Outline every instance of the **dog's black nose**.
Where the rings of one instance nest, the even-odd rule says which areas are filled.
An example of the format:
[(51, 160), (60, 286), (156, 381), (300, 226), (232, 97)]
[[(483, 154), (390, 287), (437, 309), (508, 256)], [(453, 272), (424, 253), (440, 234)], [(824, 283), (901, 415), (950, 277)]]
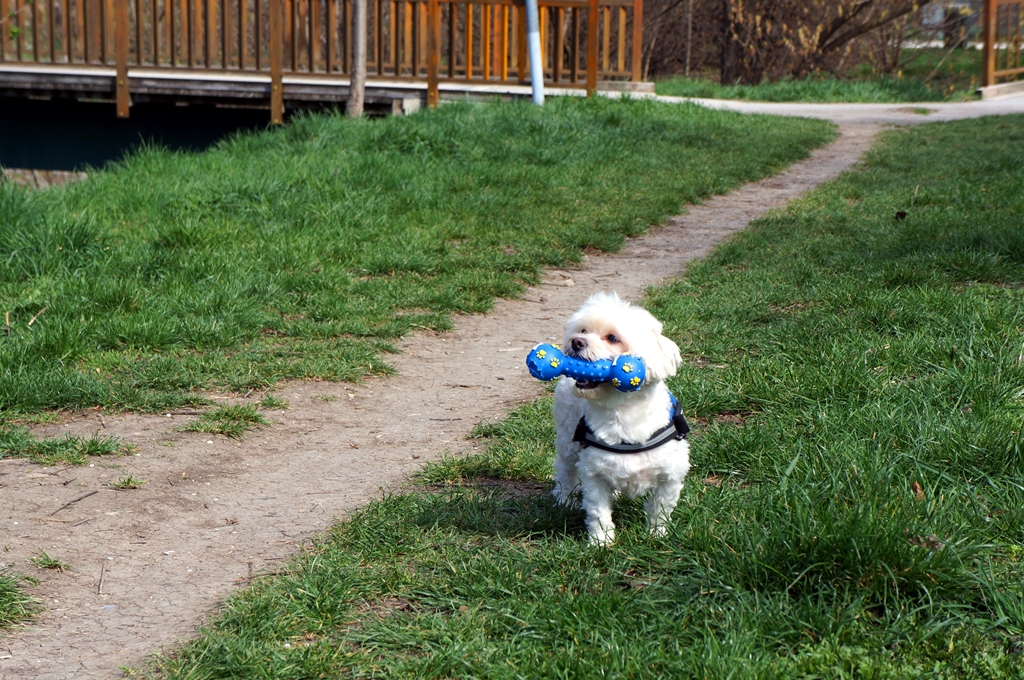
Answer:
[(587, 347), (587, 342), (585, 338), (579, 337), (574, 337), (571, 341), (571, 346), (573, 350), (577, 352), (581, 351)]

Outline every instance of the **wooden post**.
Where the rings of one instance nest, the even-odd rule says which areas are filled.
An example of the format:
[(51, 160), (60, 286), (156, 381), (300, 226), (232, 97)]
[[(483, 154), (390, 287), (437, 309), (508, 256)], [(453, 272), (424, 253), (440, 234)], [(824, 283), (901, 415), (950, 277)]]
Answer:
[(351, 75), (352, 39), (352, 25), (351, 0), (338, 0), (342, 3), (341, 34), (339, 49), (341, 53), (340, 58), (340, 64), (341, 72), (345, 74)]
[(62, 10), (63, 38), (64, 51), (68, 64), (73, 63), (72, 45), (71, 16), (69, 0), (63, 0)]
[(481, 28), (480, 32), (481, 46), (481, 75), (484, 80), (490, 80), (491, 76), (491, 40), (492, 36), (491, 25), (491, 5), (484, 3), (480, 3), (481, 19)]
[[(219, 26), (221, 42), (221, 58), (220, 62), (222, 70), (227, 70), (230, 65), (230, 43), (229, 41), (231, 32), (230, 27), (230, 0), (220, 0), (221, 11), (220, 14), (220, 26)], [(239, 37), (239, 42), (241, 42), (241, 33)], [(141, 18), (141, 11), (139, 15)]]
[(581, 13), (579, 7), (573, 7), (570, 12), (572, 31), (572, 38), (570, 44), (570, 60), (571, 64), (570, 73), (570, 82), (575, 85), (578, 81), (580, 50), (581, 24)]
[[(7, 37), (10, 32), (10, 27), (5, 23), (0, 28), (0, 62), (6, 61), (6, 55), (8, 38)], [(8, 0), (0, 0), (0, 21), (6, 21), (9, 15)]]
[(526, 83), (529, 69), (527, 53), (528, 46), (527, 15), (525, 6), (516, 6), (516, 10), (518, 22), (517, 31), (518, 36), (517, 41), (518, 52), (517, 59), (518, 81), (521, 85)]
[(32, 38), (32, 44), (33, 60), (38, 63), (39, 61), (40, 29), (40, 23), (38, 15), (38, 2), (33, 1), (31, 5), (31, 11), (32, 33), (30, 34)]
[(606, 7), (601, 13), (602, 19), (601, 56), (601, 70), (605, 72), (609, 71), (610, 53), (611, 17), (611, 8)]
[(448, 55), (448, 78), (454, 78), (455, 74), (457, 46), (457, 5), (454, 3), (449, 3), (448, 23), (449, 27)]
[[(193, 58), (195, 37), (193, 29), (192, 4), (190, 0), (182, 0), (181, 11), (182, 50), (185, 54), (185, 64), (187, 68), (192, 68), (194, 64)], [(187, 45), (185, 44), (187, 39)]]
[(203, 33), (203, 4), (204, 0), (194, 0), (194, 5), (191, 11), (193, 20), (191, 29), (194, 31), (193, 50), (194, 61), (190, 66), (191, 69), (202, 63), (203, 47), (203, 43), (202, 39)]
[[(353, 50), (349, 98), (347, 102), (347, 111), (349, 116), (356, 117), (362, 116), (364, 107), (367, 66), (368, 19), (367, 15), (368, 7), (368, 0), (353, 0), (352, 6), (353, 12)], [(382, 72), (383, 68), (382, 62), (378, 62), (378, 73)], [(376, 25), (380, 26), (380, 13), (378, 10)]]
[(25, 40), (22, 34), (24, 25), (21, 15), (17, 0), (15, 0), (13, 12), (7, 16), (12, 23), (17, 32), (11, 36), (15, 46), (16, 52), (15, 61), (22, 62), (23, 54), (23, 47)]
[[(136, 53), (136, 57), (135, 62), (137, 66), (144, 66), (144, 35), (143, 12), (143, 0), (137, 0), (134, 4), (135, 13)], [(51, 10), (52, 8), (52, 0), (51, 2)]]
[(116, 28), (115, 32), (116, 80), (116, 102), (117, 118), (129, 118), (130, 99), (127, 70), (129, 14), (128, 9), (128, 0), (115, 0), (115, 16)]
[(466, 79), (469, 80), (473, 78), (473, 53), (474, 49), (473, 22), (473, 3), (467, 3), (466, 8), (465, 40), (466, 48), (465, 64), (466, 66)]
[(336, 40), (338, 28), (337, 19), (337, 0), (327, 0), (327, 5), (328, 13), (326, 37), (327, 35), (327, 42), (326, 46), (327, 50), (325, 65), (326, 71), (329, 74), (333, 73), (335, 64), (335, 54), (337, 49)]
[(427, 5), (427, 104), (428, 108), (436, 108), (439, 97), (438, 83), (439, 79), (439, 55), (441, 40), (441, 16), (439, 0), (428, 0)]
[(982, 85), (987, 87), (995, 84), (995, 54), (996, 22), (996, 0), (985, 0), (983, 11), (983, 44)]
[(564, 8), (557, 7), (554, 12), (555, 16), (554, 20), (556, 24), (554, 28), (555, 33), (554, 40), (553, 67), (553, 83), (556, 87), (561, 81), (564, 58)]
[(497, 49), (498, 55), (498, 71), (497, 75), (502, 82), (507, 81), (508, 77), (508, 22), (509, 6), (500, 5), (496, 7), (496, 11), (500, 19), (498, 22), (498, 45)]
[(642, 62), (643, 54), (642, 44), (643, 38), (643, 0), (633, 0), (633, 32), (631, 80), (635, 82), (641, 81), (643, 76)]
[[(153, 66), (160, 67), (160, 41), (161, 29), (159, 18), (158, 4), (157, 0), (151, 0), (152, 15), (151, 27)], [(137, 64), (142, 65), (143, 61), (140, 47)], [(66, 12), (63, 16), (69, 16)], [(141, 28), (138, 33), (141, 35)]]
[(216, 39), (217, 21), (214, 0), (206, 0), (206, 8), (205, 41), (205, 63), (207, 70), (213, 67), (216, 51)]
[[(173, 68), (176, 64), (174, 30), (174, 23), (173, 0), (165, 0), (164, 9), (166, 33), (165, 34), (165, 44), (167, 45), (168, 65)], [(183, 34), (181, 40), (184, 42)]]
[(47, 5), (46, 11), (48, 22), (49, 46), (49, 60), (52, 64), (56, 62), (55, 54), (56, 50), (56, 42), (55, 17), (54, 4), (53, 0), (47, 0), (48, 4)]
[(284, 111), (283, 98), (282, 72), (283, 66), (283, 49), (282, 0), (270, 0), (269, 35), (270, 48), (271, 96), (271, 123), (276, 124), (282, 124)]
[(246, 0), (239, 0), (238, 29), (238, 39), (237, 43), (238, 59), (237, 65), (239, 70), (245, 69), (245, 64), (247, 53), (248, 19), (248, 12)]
[(586, 73), (587, 83), (587, 93), (589, 97), (595, 96), (597, 92), (599, 28), (598, 0), (589, 0), (587, 43), (587, 69)]
[[(311, 0), (310, 5), (310, 11), (309, 24), (310, 28), (309, 37), (309, 73), (315, 73), (321, 61), (321, 38), (323, 31), (323, 25), (321, 13), (321, 8), (319, 0)], [(226, 3), (228, 0), (222, 0)]]

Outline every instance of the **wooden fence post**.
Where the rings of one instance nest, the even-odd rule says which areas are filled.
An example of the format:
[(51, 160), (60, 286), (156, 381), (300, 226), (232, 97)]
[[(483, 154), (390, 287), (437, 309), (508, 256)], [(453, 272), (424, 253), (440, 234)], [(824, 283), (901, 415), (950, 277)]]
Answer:
[[(439, 77), (439, 55), (441, 39), (441, 16), (439, 0), (428, 0), (427, 5), (427, 104), (428, 108), (436, 108), (439, 97), (438, 85)], [(454, 9), (455, 5), (453, 3), (450, 8)]]
[(282, 124), (284, 111), (282, 81), (283, 54), (282, 5), (281, 0), (270, 0), (270, 24), (269, 28), (271, 88), (271, 123), (276, 124)]
[(633, 0), (633, 6), (634, 10), (633, 17), (632, 56), (631, 80), (635, 82), (641, 81), (643, 77), (642, 61), (643, 57), (642, 41), (643, 39), (643, 0)]
[[(10, 27), (5, 23), (0, 28), (0, 62), (6, 60), (7, 40), (10, 31)], [(4, 22), (8, 20), (9, 13), (8, 6), (8, 0), (0, 0), (0, 22)]]
[(115, 0), (115, 19), (116, 27), (115, 31), (116, 83), (116, 104), (117, 118), (129, 118), (130, 106), (130, 98), (127, 69), (129, 17), (128, 6), (129, 0)]
[(983, 44), (982, 85), (987, 87), (995, 84), (995, 59), (996, 17), (996, 0), (984, 0), (983, 15)]
[(597, 91), (599, 29), (598, 0), (589, 0), (587, 40), (587, 60), (586, 85), (588, 97), (595, 96)]

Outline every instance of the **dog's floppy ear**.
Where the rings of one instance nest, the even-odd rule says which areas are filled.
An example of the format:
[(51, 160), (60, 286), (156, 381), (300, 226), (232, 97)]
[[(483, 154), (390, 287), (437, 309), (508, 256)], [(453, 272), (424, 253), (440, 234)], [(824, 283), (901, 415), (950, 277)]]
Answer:
[(653, 382), (667, 379), (675, 374), (682, 360), (679, 348), (673, 341), (656, 331), (652, 347), (653, 351), (645, 353), (644, 358), (647, 369), (647, 381)]

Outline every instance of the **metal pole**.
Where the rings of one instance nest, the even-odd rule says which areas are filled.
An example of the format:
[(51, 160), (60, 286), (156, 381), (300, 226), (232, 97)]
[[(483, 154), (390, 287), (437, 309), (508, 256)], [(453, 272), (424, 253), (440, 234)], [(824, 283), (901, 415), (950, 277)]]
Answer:
[[(367, 65), (367, 56), (368, 4), (367, 0), (353, 0), (353, 54), (349, 98), (347, 104), (347, 111), (350, 117), (360, 117), (363, 113), (364, 108)], [(379, 15), (376, 21), (380, 21)]]
[(526, 0), (527, 27), (531, 74), (532, 97), (533, 103), (539, 106), (543, 106), (544, 100), (543, 66), (541, 59), (541, 51), (538, 7), (537, 0)]
[(684, 75), (688, 78), (690, 76), (691, 54), (692, 30), (692, 20), (693, 0), (688, 0), (687, 7), (687, 34), (686, 43), (685, 66), (685, 71)]

